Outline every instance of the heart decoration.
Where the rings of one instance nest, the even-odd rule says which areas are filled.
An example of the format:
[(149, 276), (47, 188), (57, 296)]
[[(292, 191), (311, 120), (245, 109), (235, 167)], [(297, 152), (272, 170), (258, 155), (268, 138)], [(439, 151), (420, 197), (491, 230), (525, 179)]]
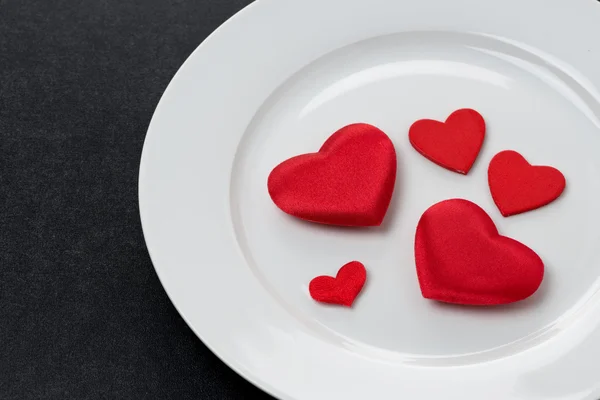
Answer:
[(415, 239), (415, 258), (418, 278), (423, 297), (443, 302), (467, 305), (495, 305), (511, 303), (522, 300), (532, 295), (540, 287), (544, 274), (544, 264), (535, 252), (520, 242), (500, 235), (492, 220), (483, 209), (469, 201), (461, 199), (451, 199), (437, 203), (425, 211), (418, 224)]
[(309, 285), (309, 291), (312, 298), (318, 302), (342, 305), (342, 306), (351, 307), (354, 301), (362, 289), (366, 280), (366, 270), (363, 264), (357, 261), (352, 261), (341, 267), (335, 278), (328, 276), (320, 276), (312, 279)]
[(455, 111), (443, 122), (427, 119), (419, 120), (412, 124), (409, 131), (409, 140), (413, 147), (422, 155), (433, 162), (445, 168), (465, 175), (469, 172), (479, 153), (485, 136), (486, 126), (483, 117), (476, 111), (472, 109), (460, 109)]
[(515, 151), (507, 150), (496, 154), (492, 159), (488, 168), (488, 181), (492, 197), (502, 215), (506, 217), (536, 209), (551, 203), (561, 195), (565, 188), (566, 182), (564, 175), (557, 169), (549, 166), (532, 166), (522, 155)]
[[(463, 199), (450, 199), (434, 204), (423, 213), (417, 225), (414, 246), (417, 277), (424, 298), (461, 305), (490, 306), (513, 303), (528, 298), (538, 290), (544, 277), (544, 263), (532, 249), (514, 239), (500, 235), (493, 221), (484, 210), (474, 203)], [(395, 148), (388, 136), (375, 126), (364, 123), (357, 123), (343, 127), (331, 135), (316, 153), (302, 154), (283, 161), (270, 172), (267, 184), (270, 198), (282, 211), (297, 218), (316, 223), (345, 226), (379, 226), (384, 219), (394, 191), (397, 164)], [(563, 174), (554, 167), (532, 165), (517, 152), (511, 150), (497, 153), (488, 166), (488, 178), (491, 194), (502, 215), (508, 216), (539, 208), (553, 201), (563, 193), (566, 183)], [(444, 168), (466, 175), (472, 167), (481, 149), (486, 133), (486, 125), (482, 116), (474, 109), (458, 109), (443, 122), (426, 119), (417, 121), (410, 127), (409, 138), (412, 145), (420, 154)], [(366, 270), (362, 262), (352, 261), (341, 267), (335, 277), (319, 276), (310, 281), (309, 290), (311, 297), (318, 302), (351, 307), (366, 282)]]
[(374, 126), (364, 123), (358, 123), (346, 126), (338, 130), (327, 139), (318, 152), (293, 157), (276, 166), (271, 172), (268, 178), (268, 191), (273, 202), (284, 212), (301, 219), (318, 223), (345, 226), (377, 226), (382, 223), (392, 198), (396, 177), (396, 153), (392, 142), (384, 132)]

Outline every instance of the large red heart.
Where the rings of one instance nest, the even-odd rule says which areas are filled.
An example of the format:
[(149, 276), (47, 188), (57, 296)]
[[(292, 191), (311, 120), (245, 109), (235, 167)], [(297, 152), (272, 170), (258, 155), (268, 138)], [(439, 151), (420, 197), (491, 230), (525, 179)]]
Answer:
[(446, 119), (445, 123), (434, 120), (426, 119), (419, 120), (412, 124), (409, 131), (409, 139), (414, 148), (425, 157), (435, 163), (447, 169), (464, 174), (468, 173), (477, 157), (484, 139), (486, 127), (484, 119), (477, 111), (470, 109), (461, 109), (454, 112)]
[(343, 127), (330, 136), (318, 152), (296, 156), (285, 161), (274, 168), (268, 177), (268, 191), (275, 204), (284, 212), (305, 220), (326, 224), (346, 226), (377, 226), (381, 224), (389, 206), (395, 185), (397, 163), (395, 149), (389, 137), (379, 129), (369, 124), (359, 123)]
[(535, 252), (523, 244), (510, 238), (499, 235), (494, 223), (484, 210), (472, 202), (461, 199), (452, 199), (440, 202), (430, 207), (422, 216), (417, 227), (415, 241), (415, 257), (418, 278), (423, 297), (443, 302), (467, 305), (495, 305), (511, 303), (525, 299), (534, 293), (541, 284), (544, 273), (544, 264)]
[(352, 261), (341, 267), (335, 278), (328, 276), (320, 276), (312, 279), (309, 285), (309, 291), (312, 298), (319, 302), (342, 305), (349, 307), (352, 305), (355, 299), (362, 289), (366, 280), (366, 270), (363, 264), (357, 261)]
[(564, 175), (555, 168), (547, 166), (533, 166), (520, 154), (510, 149), (496, 154), (490, 162), (488, 170), (488, 180), (492, 197), (502, 215), (506, 217), (539, 208), (550, 203), (560, 196), (565, 189), (566, 183)]

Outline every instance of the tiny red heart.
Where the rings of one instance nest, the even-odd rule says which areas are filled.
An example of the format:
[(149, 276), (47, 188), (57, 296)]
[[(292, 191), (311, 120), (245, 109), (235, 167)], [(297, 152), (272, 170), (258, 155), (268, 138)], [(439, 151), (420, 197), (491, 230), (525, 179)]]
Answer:
[(397, 161), (395, 149), (390, 139), (383, 131), (369, 124), (361, 123), (345, 126), (329, 137), (318, 152), (296, 156), (284, 161), (273, 169), (268, 178), (268, 191), (274, 203), (283, 211), (300, 219), (325, 224), (345, 226), (377, 226), (381, 224), (389, 206), (395, 185)]
[(335, 278), (328, 276), (320, 276), (312, 279), (309, 285), (309, 291), (312, 298), (318, 302), (341, 305), (350, 307), (362, 289), (366, 280), (366, 270), (363, 264), (357, 261), (352, 261), (341, 267)]
[(463, 174), (467, 174), (478, 156), (485, 136), (486, 126), (483, 117), (476, 111), (472, 109), (461, 109), (454, 112), (443, 122), (427, 119), (419, 120), (412, 124), (409, 131), (409, 139), (412, 145), (418, 152), (431, 161), (447, 169)]
[(440, 202), (430, 207), (422, 216), (417, 227), (415, 239), (415, 258), (418, 278), (423, 297), (443, 302), (467, 305), (495, 305), (511, 303), (522, 300), (532, 295), (540, 287), (544, 274), (544, 265), (539, 256), (532, 250), (516, 240), (500, 235), (494, 223), (484, 210), (472, 202), (461, 199), (452, 199)]
[(546, 205), (558, 198), (564, 190), (566, 185), (565, 177), (558, 169), (548, 166), (532, 166), (519, 152), (508, 150), (496, 154), (490, 162), (488, 170), (488, 181), (492, 197), (502, 215), (506, 217), (536, 209)]

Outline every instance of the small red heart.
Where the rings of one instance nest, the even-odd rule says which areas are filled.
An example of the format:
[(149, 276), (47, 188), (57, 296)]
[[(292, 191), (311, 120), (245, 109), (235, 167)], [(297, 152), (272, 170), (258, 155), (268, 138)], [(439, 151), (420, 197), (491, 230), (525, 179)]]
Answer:
[(490, 162), (488, 170), (488, 180), (492, 197), (502, 215), (506, 217), (539, 208), (548, 204), (560, 196), (565, 189), (566, 183), (564, 175), (558, 169), (548, 166), (532, 166), (522, 155), (515, 151), (507, 150), (496, 154)]
[(523, 244), (510, 238), (499, 235), (497, 228), (485, 211), (472, 202), (461, 199), (452, 199), (440, 202), (430, 207), (422, 216), (417, 227), (415, 241), (415, 258), (418, 278), (423, 297), (443, 302), (467, 305), (495, 305), (511, 303), (525, 299), (534, 293), (541, 284), (544, 273), (544, 264), (535, 252)]
[(470, 170), (478, 155), (485, 136), (486, 127), (484, 119), (477, 111), (470, 109), (460, 109), (451, 114), (444, 123), (435, 120), (425, 119), (419, 120), (412, 124), (409, 131), (409, 139), (414, 148), (427, 159), (447, 169), (466, 175)]
[(366, 280), (366, 270), (363, 264), (357, 261), (352, 261), (341, 267), (335, 278), (328, 276), (320, 276), (312, 279), (309, 285), (309, 291), (312, 298), (319, 302), (342, 305), (349, 307), (352, 305), (355, 299), (362, 289)]
[(318, 152), (296, 156), (284, 161), (273, 169), (268, 178), (268, 191), (274, 203), (283, 211), (298, 218), (319, 223), (346, 226), (377, 226), (381, 224), (389, 206), (394, 189), (397, 163), (395, 149), (389, 137), (379, 129), (369, 124), (360, 123), (346, 126), (337, 131), (327, 139)]

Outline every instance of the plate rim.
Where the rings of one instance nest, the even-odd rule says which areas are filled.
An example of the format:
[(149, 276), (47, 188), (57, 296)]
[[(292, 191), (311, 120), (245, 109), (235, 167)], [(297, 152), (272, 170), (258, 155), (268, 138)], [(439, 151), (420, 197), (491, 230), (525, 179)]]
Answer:
[(284, 400), (294, 400), (273, 386), (257, 377), (249, 370), (238, 364), (234, 361), (222, 356), (221, 353), (214, 348), (211, 342), (206, 340), (202, 334), (189, 320), (184, 312), (182, 312), (179, 306), (174, 300), (169, 290), (165, 284), (163, 277), (156, 266), (150, 246), (147, 245), (146, 232), (140, 201), (142, 197), (142, 186), (140, 183), (143, 178), (141, 177), (144, 160), (144, 151), (148, 137), (148, 131), (160, 108), (161, 104), (165, 99), (167, 92), (177, 78), (180, 71), (184, 69), (189, 62), (199, 53), (208, 42), (222, 30), (249, 11), (266, 0), (254, 0), (242, 8), (228, 18), (207, 36), (186, 58), (169, 81), (155, 108), (152, 116), (143, 142), (138, 171), (138, 214), (147, 250), (154, 270), (165, 293), (178, 314), (184, 321), (189, 328), (206, 347), (223, 363), (241, 377), (260, 390), (271, 396)]

